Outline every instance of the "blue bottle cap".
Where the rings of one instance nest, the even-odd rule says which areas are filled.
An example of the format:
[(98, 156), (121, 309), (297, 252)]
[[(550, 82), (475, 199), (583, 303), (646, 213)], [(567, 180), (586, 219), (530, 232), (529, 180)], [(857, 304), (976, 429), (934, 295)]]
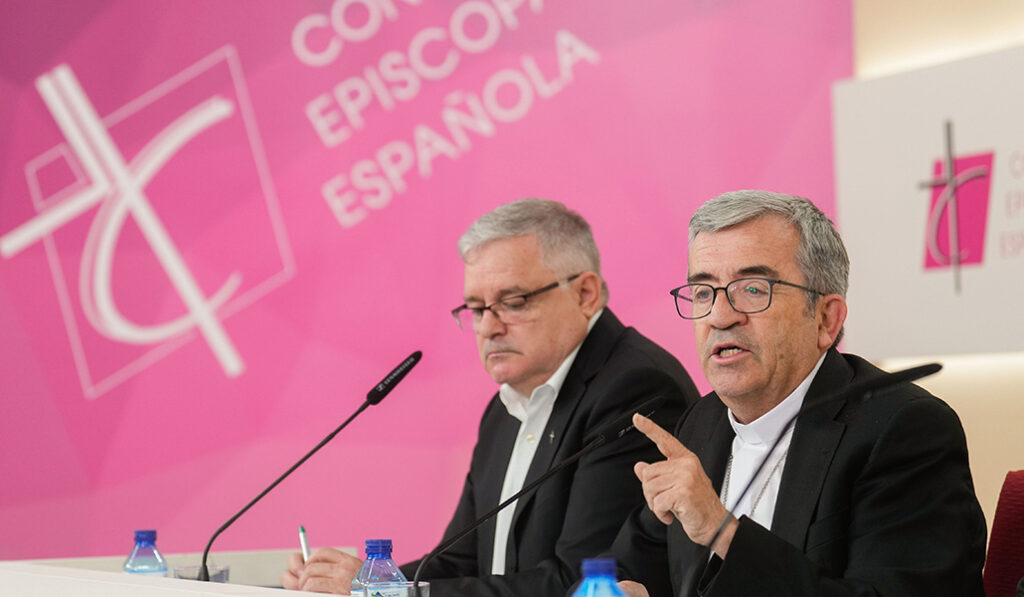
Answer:
[(156, 539), (156, 530), (134, 530), (134, 539), (136, 543), (154, 543)]
[(615, 577), (617, 573), (615, 558), (593, 558), (591, 559), (584, 559), (581, 566), (582, 572), (584, 577), (599, 576), (610, 576)]
[(367, 539), (365, 543), (365, 550), (368, 557), (372, 555), (384, 555), (390, 557), (392, 550), (392, 541), (389, 539)]

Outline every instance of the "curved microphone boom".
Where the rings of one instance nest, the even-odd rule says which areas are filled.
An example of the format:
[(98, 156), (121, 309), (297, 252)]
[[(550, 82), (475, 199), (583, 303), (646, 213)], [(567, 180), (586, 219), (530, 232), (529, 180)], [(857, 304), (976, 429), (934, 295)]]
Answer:
[(370, 406), (378, 404), (405, 376), (419, 361), (422, 356), (422, 351), (415, 351), (394, 369), (378, 384), (368, 392), (366, 399), (359, 408), (340, 425), (260, 493), (216, 530), (209, 540), (202, 554), (201, 564), (197, 579), (201, 581), (209, 581), (209, 574), (207, 562), (209, 552), (215, 539), (235, 521), (333, 438), (357, 416)]
[(639, 413), (649, 418), (666, 399), (663, 395), (659, 395), (646, 401), (639, 406), (617, 417), (584, 440), (584, 448), (556, 464), (539, 477), (483, 515), (464, 529), (448, 539), (444, 541), (422, 559), (415, 572), (413, 582), (416, 597), (420, 597), (420, 577), (425, 564), (445, 551), (509, 505), (519, 499), (542, 483), (600, 446), (616, 441), (634, 428), (632, 418), (634, 413)]

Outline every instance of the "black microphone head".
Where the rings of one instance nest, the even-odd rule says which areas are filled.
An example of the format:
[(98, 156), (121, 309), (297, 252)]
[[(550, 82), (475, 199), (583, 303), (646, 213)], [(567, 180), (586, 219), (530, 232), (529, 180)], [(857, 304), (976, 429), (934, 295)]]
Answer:
[(595, 432), (584, 441), (585, 445), (602, 438), (603, 443), (609, 443), (617, 440), (635, 428), (631, 419), (636, 412), (649, 418), (666, 400), (665, 395), (658, 395), (617, 417), (612, 421)]
[(422, 356), (422, 351), (415, 351), (386, 376), (383, 380), (368, 392), (366, 400), (370, 405), (375, 405), (382, 401), (385, 396), (395, 387), (420, 360)]
[(911, 382), (935, 374), (944, 367), (938, 362), (933, 362), (889, 373), (894, 383), (901, 382)]

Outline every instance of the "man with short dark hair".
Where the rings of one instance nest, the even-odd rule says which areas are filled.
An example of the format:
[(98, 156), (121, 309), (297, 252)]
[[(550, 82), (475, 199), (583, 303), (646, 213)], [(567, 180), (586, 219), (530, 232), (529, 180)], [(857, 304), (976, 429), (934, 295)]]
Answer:
[[(608, 291), (600, 273), (600, 257), (587, 221), (558, 202), (525, 198), (502, 206), (476, 220), (459, 242), (459, 250), (465, 264), (464, 303), (452, 311), (461, 328), (474, 334), (482, 364), (500, 388), (484, 412), (463, 493), (443, 538), (451, 537), (557, 463), (582, 449), (593, 432), (658, 394), (668, 398), (654, 416), (665, 424), (673, 423), (699, 394), (678, 360), (633, 329), (625, 327), (606, 306)], [(423, 579), (430, 581), (431, 597), (560, 594), (575, 575), (584, 556), (606, 549), (629, 512), (643, 501), (640, 485), (631, 470), (636, 459), (657, 457), (657, 449), (640, 434), (630, 434), (589, 454), (524, 497), (424, 567)], [(281, 580), (285, 587), (346, 593), (360, 560), (331, 549), (315, 550), (307, 565), (295, 554)], [(419, 562), (413, 562), (401, 568), (411, 579)]]
[(687, 284), (673, 290), (679, 316), (693, 321), (701, 366), (714, 391), (689, 410), (671, 433), (639, 415), (633, 420), (663, 453), (657, 462), (637, 462), (634, 472), (642, 482), (647, 506), (633, 512), (610, 551), (620, 561), (622, 588), (632, 597), (655, 595), (726, 597), (744, 595), (938, 597), (981, 597), (986, 534), (984, 518), (974, 492), (963, 429), (954, 411), (918, 386), (902, 384), (868, 397), (841, 394), (850, 384), (885, 375), (864, 360), (835, 350), (845, 320), (848, 260), (843, 243), (828, 218), (807, 199), (758, 191), (739, 191), (707, 201), (691, 218)]

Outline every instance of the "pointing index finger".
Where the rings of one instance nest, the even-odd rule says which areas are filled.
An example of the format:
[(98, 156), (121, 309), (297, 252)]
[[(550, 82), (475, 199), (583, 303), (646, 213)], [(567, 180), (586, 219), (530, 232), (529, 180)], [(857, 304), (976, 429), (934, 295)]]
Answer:
[(633, 415), (633, 423), (636, 428), (655, 444), (660, 452), (667, 458), (681, 457), (690, 453), (690, 451), (670, 433), (663, 428), (643, 415), (637, 413)]

